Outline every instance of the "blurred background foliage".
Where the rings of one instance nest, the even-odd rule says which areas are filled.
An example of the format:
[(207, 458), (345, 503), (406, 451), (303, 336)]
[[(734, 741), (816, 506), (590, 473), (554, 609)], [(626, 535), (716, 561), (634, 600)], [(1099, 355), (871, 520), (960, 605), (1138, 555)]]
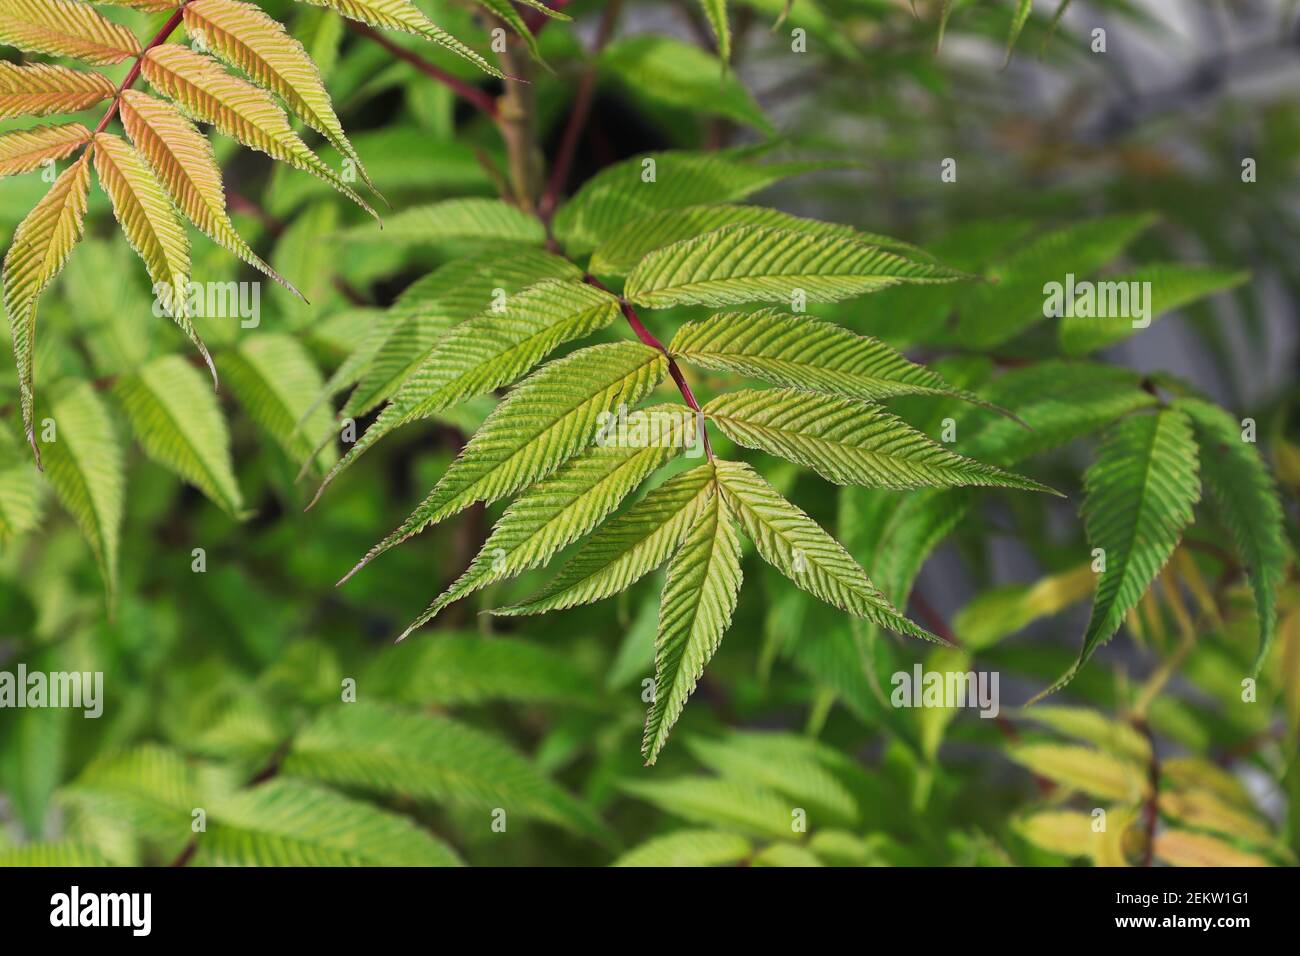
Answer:
[[(1279, 596), (1279, 633), (1252, 702), (1241, 698), (1257, 643), (1252, 600), (1218, 525), (1199, 522), (1118, 636), (1063, 693), (1025, 712), (1017, 708), (1073, 662), (1093, 585), (1078, 507), (1089, 445), (1074, 441), (1019, 466), (1071, 497), (950, 493), (924, 528), (914, 494), (827, 489), (816, 476), (764, 461), (764, 473), (843, 540), (880, 585), (959, 649), (935, 649), (861, 628), (745, 559), (752, 587), (660, 764), (646, 771), (637, 757), (661, 576), (596, 606), (524, 619), (477, 615), (546, 581), (544, 570), (465, 602), (398, 647), (391, 637), (473, 558), (491, 517), (478, 508), (408, 544), (336, 591), (334, 581), (433, 484), (483, 410), (403, 428), (303, 512), (315, 483), (296, 474), (332, 421), (323, 386), (408, 285), (468, 250), (464, 241), (425, 237), (404, 210), (450, 197), (495, 196), (507, 159), (493, 123), (330, 13), (284, 0), (263, 0), (315, 56), (353, 143), (394, 209), (383, 234), (325, 185), (216, 138), (239, 231), (311, 300), (308, 306), (265, 283), (258, 328), (219, 318), (198, 323), (224, 377), (219, 401), (238, 490), (224, 509), (145, 455), (127, 411), (129, 383), (147, 367), (188, 382), (187, 346), (170, 323), (152, 316), (152, 297), (100, 194), (91, 205), (91, 234), (43, 304), (38, 376), (50, 398), (107, 425), (121, 462), (121, 541), (88, 540), (37, 475), (22, 441), (13, 363), (0, 366), (0, 667), (105, 672), (104, 717), (51, 709), (0, 712), (0, 861), (113, 863), (832, 864), (1292, 863), (1299, 848), (1300, 594), (1292, 568)], [(1233, 281), (1100, 353), (1107, 363), (1187, 383), (1258, 426), (1259, 447), (1281, 486), (1293, 548), (1300, 463), (1295, 362), (1300, 124), (1295, 3), (1075, 0), (1055, 27), (1056, 3), (1034, 4), (1006, 67), (1001, 66), (1017, 3), (954, 1), (936, 54), (941, 3), (860, 0), (750, 0), (731, 3), (731, 69), (721, 70), (703, 3), (627, 2), (613, 40), (596, 58), (598, 83), (566, 193), (609, 164), (662, 149), (714, 149), (768, 141), (771, 157), (827, 160), (827, 168), (765, 190), (761, 203), (915, 241), (950, 265), (992, 277), (1043, 234), (1108, 215), (1143, 215), (1141, 226), (1095, 255), (1097, 268), (1172, 261), (1213, 263)], [(1050, 387), (1056, 332), (1007, 317), (1000, 334), (960, 317), (1011, 305), (966, 288), (892, 290), (816, 312), (888, 341), (970, 389), (1010, 370)], [(588, 59), (603, 3), (578, 1), (535, 38), (547, 68), (533, 73), (542, 151), (553, 157)], [(1002, 714), (889, 707), (889, 675), (923, 661), (927, 669), (995, 669), (1001, 676)], [(489, 30), (476, 4), (418, 0), (434, 21), (481, 50)], [(0, 180), (0, 234), (7, 236), (48, 185), (36, 174)], [(253, 278), (224, 251), (196, 242), (194, 278), (214, 282)], [(957, 408), (936, 398), (892, 402), (913, 424), (933, 429)], [(494, 94), (500, 89), (451, 56), (397, 36), (393, 41)], [(111, 602), (97, 557), (113, 552), (117, 569)], [(192, 840), (191, 810), (206, 807), (208, 836)], [(123, 10), (112, 15), (145, 33), (153, 18)], [(956, 159), (957, 182), (940, 182), (943, 159)], [(792, 30), (806, 30), (807, 53), (792, 53)], [(1242, 183), (1242, 158), (1255, 159), (1257, 181)], [(686, 311), (655, 316), (668, 334)], [(350, 680), (358, 703), (338, 706)]]

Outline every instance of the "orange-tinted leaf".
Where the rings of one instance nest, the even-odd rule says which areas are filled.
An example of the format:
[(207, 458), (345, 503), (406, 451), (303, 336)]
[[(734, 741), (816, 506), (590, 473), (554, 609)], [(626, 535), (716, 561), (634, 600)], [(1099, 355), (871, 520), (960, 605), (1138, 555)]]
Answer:
[(0, 6), (0, 42), (25, 51), (73, 57), (93, 64), (106, 65), (118, 63), (140, 53), (140, 44), (128, 29), (105, 18), (86, 3), (75, 0), (5, 0)]
[(91, 138), (91, 131), (79, 123), (68, 123), (14, 131), (0, 135), (0, 177), (19, 174), (35, 170), (47, 162), (57, 161), (69, 155)]
[(39, 466), (40, 456), (34, 433), (32, 416), (34, 339), (38, 297), (64, 266), (72, 249), (82, 236), (89, 182), (89, 149), (59, 177), (47, 193), (17, 228), (4, 262), (3, 277), (5, 307), (8, 314), (19, 376), (21, 403), (26, 432)]
[(254, 252), (237, 233), (227, 214), (223, 182), (210, 143), (174, 105), (136, 90), (126, 90), (122, 95), (120, 113), (125, 130), (179, 209), (203, 232), (217, 243), (296, 293), (294, 289)]
[(51, 114), (76, 112), (90, 107), (114, 94), (115, 84), (105, 76), (98, 73), (78, 71), (67, 67), (47, 64), (17, 64), (0, 61), (0, 120), (20, 116), (43, 116)]
[(101, 133), (95, 136), (95, 166), (99, 181), (111, 199), (116, 217), (129, 243), (143, 261), (154, 284), (155, 295), (204, 358), (216, 383), (216, 372), (210, 357), (187, 315), (186, 306), (190, 276), (190, 247), (184, 224), (160, 184), (137, 151), (124, 140), (111, 134)]
[(223, 70), (215, 61), (176, 44), (163, 44), (148, 51), (143, 58), (143, 75), (152, 85), (194, 118), (214, 125), (218, 130), (250, 147), (317, 176), (351, 199), (373, 216), (375, 211), (303, 142), (292, 129), (286, 116), (269, 93)]

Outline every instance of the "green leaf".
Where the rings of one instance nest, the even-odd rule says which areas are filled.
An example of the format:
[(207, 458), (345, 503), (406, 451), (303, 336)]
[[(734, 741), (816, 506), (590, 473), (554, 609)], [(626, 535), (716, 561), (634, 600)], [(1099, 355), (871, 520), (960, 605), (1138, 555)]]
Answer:
[(583, 283), (547, 279), (506, 300), (502, 311), (484, 311), (438, 339), (374, 423), (326, 476), (315, 496), (381, 438), (402, 425), (430, 415), (463, 400), (512, 383), (562, 343), (585, 336), (612, 323), (619, 314), (619, 301), (608, 293)]
[[(953, 628), (964, 648), (974, 652), (987, 648), (1041, 618), (1054, 615), (1091, 594), (1095, 586), (1095, 577), (1087, 561), (1070, 570), (1044, 577), (1032, 585), (1007, 585), (986, 589), (964, 606), (953, 618)], [(1044, 708), (1036, 708), (1036, 714)]]
[(808, 467), (835, 484), (898, 489), (976, 485), (1006, 487), (1040, 491), (1050, 490), (1036, 482), (955, 454), (880, 407), (852, 400), (791, 389), (767, 389), (726, 392), (704, 405), (703, 414), (739, 445), (764, 451)]
[(623, 514), (605, 523), (584, 543), (582, 548), (563, 568), (553, 581), (526, 602), (491, 612), (500, 615), (534, 614), (591, 603), (621, 592), (660, 566), (676, 549), (714, 491), (712, 467), (704, 465), (676, 475), (651, 491)]
[(1129, 725), (1110, 718), (1096, 710), (1061, 706), (1039, 706), (1025, 709), (1021, 715), (1026, 719), (1048, 726), (1059, 733), (1094, 745), (1106, 752), (1121, 758), (1145, 764), (1151, 759), (1151, 749), (1146, 737)]
[(437, 243), (486, 242), (494, 243), (513, 242), (540, 245), (546, 240), (545, 230), (538, 219), (500, 200), (474, 197), (444, 200), (430, 205), (409, 208), (387, 220), (381, 233), (368, 226), (359, 226), (345, 232), (342, 237), (348, 240), (406, 244)]
[(1145, 283), (1149, 289), (1146, 316), (1137, 316), (1133, 308), (1120, 307), (1107, 310), (1115, 314), (1104, 316), (1067, 315), (1062, 318), (1059, 330), (1059, 340), (1063, 353), (1072, 356), (1081, 356), (1124, 340), (1139, 330), (1134, 321), (1145, 320), (1147, 325), (1164, 313), (1242, 284), (1250, 278), (1249, 272), (1201, 265), (1163, 264), (1144, 266), (1134, 272), (1111, 276), (1096, 281), (1098, 305), (1105, 294), (1110, 299), (1110, 291), (1131, 288), (1133, 283)]
[(669, 565), (667, 580), (661, 600), (658, 632), (655, 644), (655, 692), (645, 726), (642, 747), (647, 766), (655, 763), (688, 699), (731, 622), (742, 581), (740, 542), (734, 519), (721, 496), (715, 493), (706, 501)]
[(680, 777), (675, 779), (626, 781), (621, 786), (624, 791), (686, 821), (764, 839), (791, 840), (797, 838), (791, 826), (793, 808), (789, 801), (761, 787), (720, 778)]
[(718, 313), (706, 319), (682, 325), (668, 348), (674, 356), (712, 371), (729, 371), (782, 386), (869, 401), (907, 394), (947, 395), (980, 405), (988, 404), (977, 395), (951, 386), (936, 372), (912, 362), (881, 341), (807, 316), (786, 314), (771, 309), (750, 313)]
[(717, 43), (718, 55), (725, 65), (730, 59), (731, 53), (731, 31), (728, 19), (727, 0), (699, 0), (703, 12), (708, 19)]
[(377, 697), (415, 706), (446, 705), (473, 705), (495, 700), (589, 707), (597, 702), (590, 677), (564, 654), (527, 640), (502, 636), (440, 634), (436, 640), (405, 642), (378, 654), (359, 682)]
[(478, 501), (490, 503), (541, 480), (594, 441), (603, 414), (623, 406), (632, 407), (662, 380), (667, 364), (662, 352), (637, 343), (625, 342), (591, 346), (548, 364), (516, 388), (492, 413), (421, 504), (399, 528), (373, 548), (349, 575), (384, 551)]
[(490, 584), (545, 564), (556, 552), (586, 535), (652, 472), (676, 455), (685, 446), (684, 433), (697, 427), (693, 414), (683, 406), (661, 405), (644, 411), (655, 439), (644, 443), (597, 444), (572, 458), (549, 477), (526, 489), (505, 512), (467, 570), (402, 634), (400, 640), (429, 621), (446, 606)]
[(545, 65), (539, 50), (537, 40), (521, 15), (515, 9), (510, 0), (474, 0), (489, 11), (494, 16), (509, 26), (511, 30), (523, 40), (533, 58), (539, 62)]
[(546, 821), (589, 836), (603, 837), (604, 829), (587, 808), (549, 780), (528, 761), (495, 737), (442, 716), (402, 712), (388, 707), (358, 702), (324, 711), (300, 733), (283, 764), (283, 773), (382, 794), (466, 807), (487, 812), (501, 807), (510, 815)]
[(756, 867), (820, 867), (824, 865), (812, 851), (802, 846), (790, 844), (773, 844), (764, 848), (754, 857), (752, 865)]
[(1148, 786), (1141, 765), (1086, 747), (1056, 744), (1035, 743), (1014, 745), (1007, 751), (1011, 759), (1036, 774), (1064, 787), (1096, 797), (1130, 803), (1138, 801), (1147, 792)]
[(762, 164), (749, 161), (744, 154), (733, 152), (712, 153), (664, 152), (633, 158), (605, 168), (586, 182), (576, 195), (558, 211), (553, 224), (555, 233), (570, 256), (582, 256), (613, 237), (622, 227), (653, 212), (711, 203), (738, 201), (781, 180), (807, 172), (835, 167), (835, 163), (805, 162)]
[(859, 823), (860, 811), (853, 793), (828, 767), (827, 763), (838, 763), (838, 753), (833, 751), (828, 755), (825, 747), (812, 740), (790, 734), (750, 732), (734, 732), (719, 740), (692, 737), (687, 744), (693, 755), (705, 766), (722, 776), (765, 787), (790, 798), (793, 804), (808, 810), (810, 824), (815, 827), (834, 825), (850, 827)]
[(118, 381), (114, 390), (123, 407), (136, 439), (151, 458), (199, 489), (216, 504), (231, 515), (238, 515), (244, 506), (232, 466), (229, 435), (222, 412), (208, 381), (196, 368), (180, 356), (170, 355), (157, 359)]
[(962, 420), (958, 425), (958, 447), (968, 456), (1007, 467), (1030, 456), (1051, 450), (1106, 426), (1130, 412), (1158, 404), (1156, 397), (1141, 387), (1141, 376), (1129, 370), (1083, 362), (1048, 361), (1008, 372), (982, 391), (983, 396), (999, 406), (1011, 407), (1028, 429), (1006, 418), (992, 419), (982, 426)]
[(1065, 283), (1068, 273), (1081, 281), (1119, 255), (1129, 243), (1157, 220), (1151, 214), (1105, 216), (1068, 226), (1039, 237), (988, 269), (984, 275), (990, 282), (973, 287), (968, 298), (962, 305), (958, 321), (950, 336), (953, 344), (975, 349), (990, 348), (1004, 343), (1046, 318), (1047, 284), (1053, 282)]
[(197, 836), (198, 851), (194, 859), (197, 865), (233, 866), (455, 866), (461, 863), (448, 846), (405, 818), (333, 792), (294, 780), (276, 779), (221, 798), (205, 808), (208, 813), (208, 829)]
[(582, 272), (564, 259), (541, 250), (519, 248), (503, 259), (499, 250), (455, 260), (420, 279), (400, 295), (390, 310), (383, 337), (341, 413), (354, 419), (366, 414), (396, 391), (422, 363), (439, 337), (452, 327), (488, 309), (503, 295), (506, 304), (527, 288), (546, 279), (581, 279)]
[(327, 7), (350, 19), (361, 21), (380, 28), (401, 31), (427, 39), (469, 61), (493, 76), (502, 77), (501, 73), (480, 55), (436, 25), (410, 0), (298, 0), (316, 6)]
[(612, 865), (622, 867), (694, 867), (734, 865), (743, 861), (752, 853), (751, 843), (743, 837), (717, 830), (687, 829), (652, 838), (620, 856)]
[(738, 224), (795, 230), (814, 236), (851, 239), (917, 258), (928, 258), (924, 252), (908, 243), (878, 234), (862, 232), (848, 226), (795, 216), (767, 207), (721, 204), (710, 204), (665, 209), (634, 220), (618, 230), (592, 254), (588, 269), (595, 274), (626, 275), (648, 254), (662, 247), (709, 233), (725, 226)]
[(1119, 422), (1106, 436), (1085, 479), (1085, 499), (1082, 510), (1090, 546), (1104, 550), (1105, 570), (1101, 572), (1091, 615), (1077, 663), (1039, 698), (1067, 684), (1101, 644), (1114, 634), (1172, 554), (1185, 527), (1193, 520), (1193, 507), (1200, 498), (1196, 447), (1189, 418), (1182, 411), (1167, 409), (1151, 414), (1134, 415)]
[(298, 427), (313, 398), (323, 387), (323, 378), (313, 358), (299, 340), (289, 335), (273, 333), (250, 336), (236, 348), (222, 355), (224, 373), (232, 391), (254, 421), (266, 431), (296, 464), (319, 459), (321, 464), (328, 464), (326, 454), (316, 454), (315, 443), (310, 436), (319, 436), (331, 430), (329, 411), (321, 406), (308, 417), (303, 427)]
[(0, 849), (0, 867), (75, 867), (79, 868), (112, 866), (112, 862), (93, 846), (73, 841), (63, 841), (54, 843), (29, 843)]
[(810, 302), (835, 302), (901, 283), (939, 283), (956, 281), (962, 274), (934, 264), (913, 261), (854, 239), (814, 236), (798, 230), (732, 225), (652, 252), (641, 261), (626, 280), (625, 297), (653, 309), (685, 304), (723, 306), (758, 301), (793, 303), (800, 294)]
[(1284, 528), (1284, 516), (1276, 485), (1255, 446), (1243, 440), (1241, 425), (1226, 411), (1205, 401), (1187, 398), (1176, 400), (1172, 406), (1192, 419), (1198, 446), (1201, 474), (1218, 511), (1231, 536), (1254, 593), (1259, 626), (1259, 644), (1254, 669), (1257, 674), (1266, 658), (1276, 632), (1278, 588), (1284, 577), (1288, 551)]
[(38, 422), (37, 436), (41, 440), (46, 474), (60, 502), (77, 523), (89, 544), (101, 571), (110, 603), (115, 599), (118, 575), (119, 545), (124, 506), (125, 475), (123, 456), (107, 407), (89, 383), (80, 383), (54, 401), (48, 414), (55, 428), (47, 436), (45, 423)]
[(1017, 8), (1014, 14), (1007, 39), (1004, 61), (1004, 66), (1010, 61), (1015, 45), (1032, 10), (1033, 0), (1017, 0)]
[(0, 431), (0, 455), (8, 463), (0, 467), (0, 544), (12, 540), (38, 526), (43, 513), (42, 486), (34, 464), (22, 460), (17, 444), (6, 431)]
[(936, 641), (936, 637), (905, 618), (871, 582), (865, 573), (844, 548), (802, 511), (786, 500), (748, 464), (719, 461), (715, 463), (719, 486), (746, 534), (754, 543), (761, 556), (802, 589), (854, 616), (864, 618), (895, 632)]
[(669, 36), (646, 33), (621, 39), (607, 46), (600, 58), (601, 69), (619, 80), (633, 94), (675, 108), (721, 116), (749, 126), (769, 135), (775, 131), (759, 106), (736, 76), (725, 69), (725, 63), (696, 45)]

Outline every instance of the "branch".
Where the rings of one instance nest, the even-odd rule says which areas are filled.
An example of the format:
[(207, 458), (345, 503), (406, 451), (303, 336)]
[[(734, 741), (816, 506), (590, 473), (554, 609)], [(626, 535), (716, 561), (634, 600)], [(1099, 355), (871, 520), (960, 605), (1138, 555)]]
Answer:
[(537, 215), (544, 179), (544, 160), (537, 139), (537, 116), (535, 96), (526, 79), (532, 65), (526, 55), (520, 55), (519, 43), (511, 40), (499, 56), (503, 71), (509, 76), (523, 79), (506, 79), (503, 94), (498, 100), (499, 127), (505, 146), (511, 189), (516, 205), (531, 215)]
[(373, 41), (395, 57), (413, 66), (418, 70), (443, 84), (464, 100), (500, 124), (496, 99), (482, 90), (469, 84), (416, 53), (395, 43), (366, 24), (355, 21), (347, 21), (353, 31)]
[(622, 0), (609, 0), (604, 9), (593, 45), (591, 61), (581, 79), (571, 107), (569, 119), (562, 135), (548, 184), (540, 205), (539, 214), (545, 224), (549, 223), (558, 205), (561, 193), (568, 179), (580, 135), (585, 127), (590, 113), (596, 81), (598, 57), (612, 35), (621, 7)]
[[(680, 368), (666, 346), (640, 321), (631, 304), (623, 296), (618, 296), (621, 311), (632, 329), (643, 343), (662, 352), (667, 358), (669, 372), (687, 405), (702, 418), (703, 412)], [(713, 460), (713, 454), (707, 430), (702, 421), (700, 429), (704, 449), (709, 461)], [(586, 274), (583, 281), (600, 290), (613, 294), (610, 290), (592, 275)]]
[(111, 104), (92, 134), (96, 135), (104, 131), (111, 120), (118, 112), (122, 93), (134, 86), (141, 73), (145, 55), (154, 48), (166, 42), (182, 21), (185, 7), (189, 0), (184, 0), (144, 48), (116, 90)]

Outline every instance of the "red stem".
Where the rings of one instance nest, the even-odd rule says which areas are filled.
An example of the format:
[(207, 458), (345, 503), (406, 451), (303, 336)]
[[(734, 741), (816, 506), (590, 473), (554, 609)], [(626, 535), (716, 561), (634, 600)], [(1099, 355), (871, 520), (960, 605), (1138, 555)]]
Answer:
[(133, 87), (140, 76), (145, 55), (154, 48), (166, 42), (182, 21), (185, 7), (189, 0), (184, 0), (144, 48), (115, 92), (113, 101), (92, 135), (97, 135), (105, 130), (108, 124), (119, 110), (121, 96), (124, 91)]
[(499, 123), (497, 102), (492, 96), (480, 89), (467, 83), (417, 54), (391, 41), (386, 37), (365, 24), (354, 21), (348, 21), (352, 30), (378, 44), (393, 56), (413, 66), (421, 72), (444, 84), (457, 95)]
[[(645, 344), (662, 352), (668, 360), (668, 370), (688, 407), (701, 417), (700, 431), (704, 449), (709, 460), (713, 460), (713, 454), (707, 430), (703, 421), (703, 412), (680, 368), (667, 348), (639, 319), (630, 302), (620, 295), (618, 299), (622, 313), (637, 337)], [(592, 275), (586, 274), (583, 281), (600, 290), (613, 294), (610, 290)]]

